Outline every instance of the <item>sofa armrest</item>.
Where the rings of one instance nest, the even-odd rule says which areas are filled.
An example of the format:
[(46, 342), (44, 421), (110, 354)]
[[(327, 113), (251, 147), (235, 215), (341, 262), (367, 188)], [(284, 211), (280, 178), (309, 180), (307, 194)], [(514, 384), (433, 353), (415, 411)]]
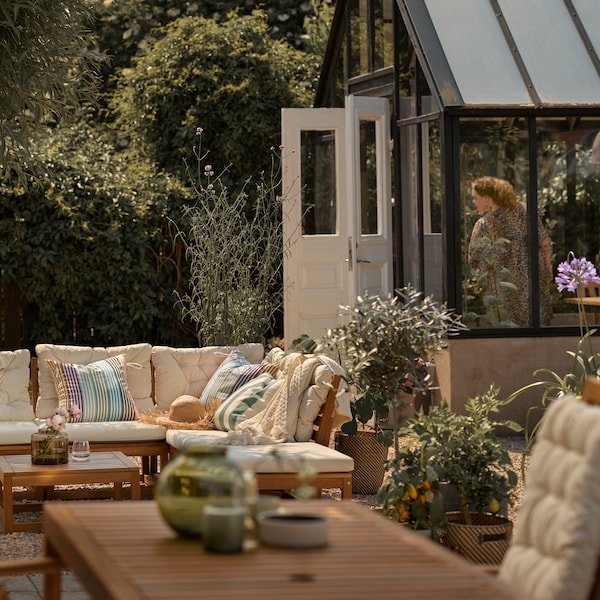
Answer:
[(336, 399), (341, 379), (341, 375), (334, 375), (332, 382), (332, 386), (322, 407), (317, 417), (314, 422), (314, 429), (312, 437), (313, 441), (325, 446), (329, 446), (332, 432), (333, 423)]

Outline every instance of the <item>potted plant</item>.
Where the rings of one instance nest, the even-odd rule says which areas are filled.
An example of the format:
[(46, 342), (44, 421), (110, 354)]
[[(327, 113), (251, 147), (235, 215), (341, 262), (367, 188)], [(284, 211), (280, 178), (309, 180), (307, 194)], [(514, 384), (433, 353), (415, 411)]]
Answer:
[(377, 492), (377, 500), (382, 509), (383, 514), (415, 530), (424, 532), (434, 540), (439, 541), (446, 528), (446, 517), (443, 498), (440, 488), (439, 469), (433, 461), (432, 448), (423, 444), (407, 445), (402, 447), (391, 465), (389, 476)]
[[(458, 414), (451, 411), (445, 402), (431, 408), (428, 415), (421, 413), (408, 420), (401, 432), (407, 434), (428, 457), (439, 478), (456, 492), (460, 502), (460, 510), (447, 512), (447, 523), (444, 541), (474, 562), (499, 564), (508, 546), (512, 530), (512, 524), (508, 519), (498, 516), (502, 506), (509, 504), (518, 479), (509, 455), (497, 438), (498, 428), (504, 427), (516, 432), (522, 431), (521, 425), (509, 420), (495, 420), (492, 416), (510, 401), (498, 399), (499, 389), (491, 386), (485, 394), (467, 400), (465, 408), (467, 414)], [(403, 467), (401, 460), (398, 466)]]
[[(376, 453), (377, 463), (366, 466), (371, 473), (377, 471), (377, 476), (369, 485), (369, 491), (358, 491), (357, 487), (354, 493), (375, 493), (382, 482), (387, 448), (393, 444), (399, 451), (397, 411), (399, 407), (398, 399), (401, 393), (423, 392), (427, 390), (429, 377), (425, 361), (442, 348), (444, 338), (465, 328), (457, 316), (442, 304), (408, 286), (385, 298), (365, 296), (357, 298), (355, 306), (341, 306), (341, 314), (344, 324), (328, 332), (320, 344), (337, 355), (355, 392), (352, 408), (353, 419), (342, 426), (342, 435), (337, 438), (356, 445), (360, 436), (376, 441), (385, 451)], [(365, 451), (361, 448), (355, 457), (354, 486), (358, 486), (363, 478), (360, 460)], [(382, 420), (392, 421), (393, 428), (385, 431), (379, 425)]]
[[(600, 281), (595, 265), (583, 257), (577, 259), (571, 251), (566, 260), (557, 265), (558, 274), (555, 279), (558, 291), (575, 293), (578, 308), (580, 327), (580, 337), (575, 351), (570, 351), (566, 354), (572, 357), (572, 366), (570, 371), (563, 375), (546, 368), (534, 370), (533, 375), (540, 379), (515, 391), (507, 399), (508, 403), (528, 390), (541, 389), (542, 393), (540, 405), (530, 407), (527, 413), (525, 424), (525, 434), (526, 446), (521, 463), (521, 475), (524, 482), (526, 474), (525, 470), (527, 457), (534, 443), (546, 409), (551, 402), (567, 394), (580, 396), (587, 378), (600, 376), (600, 354), (593, 349), (593, 338), (598, 329), (589, 329), (583, 297), (583, 289), (591, 283), (599, 285)], [(533, 424), (534, 419), (541, 412), (541, 417)]]

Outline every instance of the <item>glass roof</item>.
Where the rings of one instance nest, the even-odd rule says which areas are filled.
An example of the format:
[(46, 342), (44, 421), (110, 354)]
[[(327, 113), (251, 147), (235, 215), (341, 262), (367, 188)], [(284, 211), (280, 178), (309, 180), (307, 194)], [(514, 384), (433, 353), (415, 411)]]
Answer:
[(451, 0), (398, 0), (400, 10), (410, 24), (420, 62), (444, 106), (490, 107), (600, 107), (600, 0)]

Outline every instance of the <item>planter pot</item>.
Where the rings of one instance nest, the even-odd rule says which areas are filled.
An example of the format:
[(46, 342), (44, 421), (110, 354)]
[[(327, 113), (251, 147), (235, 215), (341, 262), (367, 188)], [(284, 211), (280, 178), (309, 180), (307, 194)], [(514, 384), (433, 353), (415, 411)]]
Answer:
[(493, 515), (472, 513), (471, 516), (473, 524), (469, 525), (465, 523), (462, 512), (451, 512), (446, 514), (448, 519), (446, 532), (444, 536), (444, 544), (460, 554), (473, 563), (482, 564), (498, 565), (502, 562), (504, 555), (509, 547), (512, 536), (512, 522), (506, 518)]
[(378, 441), (374, 432), (359, 431), (356, 435), (347, 435), (337, 432), (335, 439), (337, 450), (353, 458), (354, 464), (352, 487), (353, 494), (368, 495), (376, 494), (383, 482), (384, 474), (384, 464), (388, 454), (388, 448)]
[[(446, 513), (457, 512), (462, 512), (462, 505), (460, 495), (457, 490), (456, 486), (447, 482), (441, 481), (439, 484), (440, 489), (444, 502), (444, 509)], [(500, 510), (497, 514), (497, 516), (508, 517), (508, 504), (505, 500), (501, 502)]]

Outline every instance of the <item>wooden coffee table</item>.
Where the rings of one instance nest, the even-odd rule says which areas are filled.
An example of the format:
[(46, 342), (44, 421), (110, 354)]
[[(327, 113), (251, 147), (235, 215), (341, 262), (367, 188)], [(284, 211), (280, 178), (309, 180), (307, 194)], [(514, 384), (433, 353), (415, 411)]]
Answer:
[[(310, 599), (347, 600), (353, 598), (425, 598), (429, 600), (525, 600), (522, 595), (493, 576), (443, 547), (392, 521), (354, 502), (285, 500), (280, 508), (325, 516), (329, 521), (329, 545), (317, 548), (281, 548), (262, 545), (253, 551), (239, 554), (219, 554), (207, 552), (199, 541), (179, 538), (169, 527), (161, 516), (156, 502), (73, 502), (47, 503), (44, 508), (44, 533), (47, 553), (73, 572), (93, 598), (99, 600), (217, 600), (244, 599), (251, 600)], [(45, 575), (46, 600), (59, 598), (59, 576), (55, 572)]]
[[(89, 461), (77, 462), (71, 460), (65, 465), (32, 465), (30, 455), (16, 455), (0, 456), (0, 482), (2, 489), (0, 508), (0, 517), (5, 533), (17, 531), (41, 531), (42, 526), (41, 522), (14, 523), (14, 511), (20, 509), (15, 506), (14, 487), (52, 487), (56, 485), (67, 485), (101, 483), (113, 483), (113, 499), (122, 500), (122, 484), (127, 481), (131, 486), (131, 500), (140, 500), (140, 474), (139, 465), (121, 452), (92, 452)], [(41, 509), (40, 503), (24, 505), (27, 510)]]

